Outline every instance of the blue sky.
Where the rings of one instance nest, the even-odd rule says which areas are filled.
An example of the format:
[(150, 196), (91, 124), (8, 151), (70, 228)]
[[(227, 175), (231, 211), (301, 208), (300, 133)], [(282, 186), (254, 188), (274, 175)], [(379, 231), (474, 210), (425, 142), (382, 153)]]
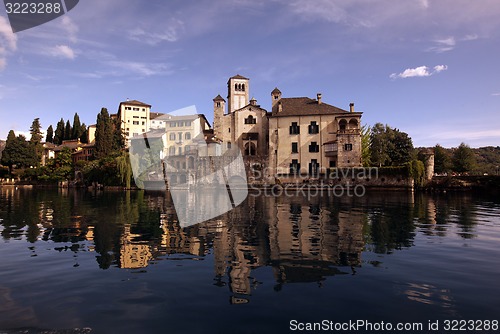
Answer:
[(77, 7), (64, 16), (43, 25), (16, 34), (12, 33), (4, 9), (0, 13), (0, 138), (5, 139), (10, 128), (19, 133), (27, 132), (34, 118), (39, 117), (44, 128), (61, 118), (72, 119), (76, 111), (85, 123), (92, 124), (102, 106), (115, 113), (120, 102), (130, 98), (149, 103), (155, 112), (168, 112), (191, 105), (212, 119), (212, 99), (218, 94), (227, 95), (226, 80), (237, 73), (249, 77), (251, 93), (263, 108), (270, 109), (270, 92), (277, 85), (285, 97), (304, 96), (314, 97), (321, 91), (325, 102), (345, 109), (354, 101), (356, 110), (364, 112), (363, 123), (371, 125), (377, 122), (385, 123), (409, 133), (416, 146), (432, 146), (438, 143), (449, 148), (465, 142), (474, 147), (500, 145), (500, 9), (500, 1), (496, 0), (211, 0), (192, 1), (180, 0), (81, 0)]

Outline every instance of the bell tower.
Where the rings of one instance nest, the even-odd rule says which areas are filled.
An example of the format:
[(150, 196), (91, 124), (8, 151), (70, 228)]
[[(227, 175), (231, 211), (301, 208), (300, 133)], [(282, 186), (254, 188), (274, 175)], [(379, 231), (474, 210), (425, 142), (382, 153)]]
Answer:
[(214, 103), (214, 119), (213, 123), (214, 135), (219, 138), (223, 140), (223, 124), (224, 120), (223, 120), (225, 113), (225, 103), (226, 101), (219, 95), (213, 99)]
[(228, 79), (228, 112), (231, 113), (249, 104), (249, 79), (238, 74)]

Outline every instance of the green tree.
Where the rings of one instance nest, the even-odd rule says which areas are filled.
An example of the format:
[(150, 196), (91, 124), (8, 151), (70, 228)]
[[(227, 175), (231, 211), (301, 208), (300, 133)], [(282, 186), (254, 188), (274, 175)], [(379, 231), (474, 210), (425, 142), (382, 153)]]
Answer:
[(67, 120), (64, 131), (64, 140), (71, 140), (72, 138), (72, 128), (70, 123), (69, 120)]
[(60, 145), (64, 139), (65, 125), (63, 118), (61, 118), (59, 122), (57, 124), (54, 136), (53, 144)]
[(125, 138), (122, 131), (120, 121), (117, 117), (116, 119), (112, 120), (113, 128), (113, 150), (118, 151), (119, 151), (125, 148)]
[(102, 108), (100, 113), (98, 114), (97, 119), (95, 138), (95, 147), (94, 152), (95, 158), (100, 159), (110, 155), (109, 154), (113, 151), (113, 141), (114, 137), (112, 121), (106, 108)]
[(362, 153), (362, 157), (363, 167), (367, 167), (371, 166), (371, 162), (370, 141), (371, 129), (368, 125), (363, 125), (361, 129), (361, 135)]
[(46, 139), (44, 140), (48, 143), (53, 143), (54, 131), (52, 125), (50, 125), (47, 130)]
[(412, 160), (412, 156), (414, 152), (413, 144), (411, 139), (407, 133), (399, 131), (398, 129), (392, 129), (389, 133), (388, 154), (390, 159), (391, 165), (396, 166), (400, 166)]
[(32, 123), (31, 127), (30, 128), (30, 135), (31, 133), (30, 143), (34, 150), (37, 158), (37, 160), (36, 167), (40, 164), (43, 152), (43, 147), (42, 142), (43, 136), (41, 130), (41, 126), (39, 118), (35, 118)]
[(371, 162), (379, 167), (384, 166), (400, 166), (405, 164), (412, 160), (413, 150), (414, 152), (413, 145), (411, 138), (406, 133), (390, 127), (390, 126), (379, 123), (374, 125), (371, 131), (370, 140), (370, 150)]
[(448, 173), (451, 169), (451, 160), (450, 155), (447, 150), (438, 144), (434, 147), (435, 165), (434, 167), (435, 173), (440, 174)]
[(76, 113), (75, 113), (73, 121), (72, 134), (71, 139), (76, 140), (74, 139), (79, 139), (82, 134), (82, 129), (80, 119), (78, 114)]
[(84, 143), (88, 143), (88, 132), (87, 127), (84, 122), (81, 126), (81, 134), (79, 138), (80, 138), (80, 142)]
[(387, 147), (388, 143), (387, 136), (388, 126), (380, 123), (376, 123), (371, 130), (370, 140), (370, 144), (371, 162), (379, 167), (385, 166), (388, 160), (389, 162), (389, 157), (387, 151)]
[(13, 166), (24, 167), (35, 166), (38, 160), (36, 154), (34, 147), (29, 143), (23, 135), (16, 137), (14, 132), (15, 131), (11, 130), (8, 135), (5, 148), (2, 154), (1, 163), (4, 165), (9, 167), (9, 174), (12, 175)]
[(9, 175), (12, 175), (12, 168), (15, 163), (16, 163), (17, 157), (17, 139), (13, 130), (10, 130), (6, 141), (5, 147), (2, 153), (1, 163), (5, 166), (9, 166)]
[(126, 188), (131, 188), (132, 170), (129, 154), (126, 152), (122, 151), (120, 155), (116, 158), (117, 172), (120, 179), (122, 183)]
[(452, 158), (453, 170), (458, 173), (464, 173), (471, 172), (476, 166), (476, 159), (474, 153), (470, 147), (464, 143), (461, 143), (459, 147), (454, 150)]

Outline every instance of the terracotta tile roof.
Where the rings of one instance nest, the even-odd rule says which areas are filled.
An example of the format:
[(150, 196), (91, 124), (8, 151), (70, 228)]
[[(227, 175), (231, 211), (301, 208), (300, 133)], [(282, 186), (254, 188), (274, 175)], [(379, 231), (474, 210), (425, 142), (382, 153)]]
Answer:
[[(350, 113), (346, 110), (344, 110), (334, 106), (327, 104), (323, 102), (318, 105), (318, 101), (307, 97), (297, 97), (293, 98), (282, 98), (273, 106), (272, 111), (272, 117), (296, 116), (319, 115), (328, 115), (335, 114)], [(282, 110), (281, 112), (277, 112), (281, 103)]]
[(128, 105), (143, 106), (147, 107), (151, 107), (151, 105), (147, 104), (137, 100), (128, 100), (130, 101), (126, 101), (120, 102), (120, 105), (124, 104)]
[(229, 79), (240, 79), (249, 80), (249, 79), (238, 74), (234, 76)]
[(152, 120), (164, 115), (165, 115), (164, 113), (154, 112), (150, 112), (150, 119)]
[(224, 101), (225, 103), (225, 100), (220, 94), (216, 96), (213, 100), (214, 102), (219, 101)]

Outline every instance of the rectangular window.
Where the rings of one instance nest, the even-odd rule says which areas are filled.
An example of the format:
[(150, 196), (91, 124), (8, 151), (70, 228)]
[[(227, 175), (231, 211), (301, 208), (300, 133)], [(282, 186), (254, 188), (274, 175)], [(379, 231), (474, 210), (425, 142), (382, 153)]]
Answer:
[(319, 126), (318, 126), (316, 121), (311, 121), (310, 125), (308, 127), (308, 133), (311, 134), (318, 134), (319, 132)]
[(125, 107), (125, 110), (131, 110), (131, 107)]
[(145, 123), (146, 122), (142, 121), (142, 125), (145, 125)]
[(169, 138), (171, 140), (175, 140), (176, 138), (176, 137), (175, 133), (170, 133)]
[(188, 126), (187, 127), (191, 126), (191, 122), (189, 121), (185, 121), (184, 124), (184, 126)]
[(139, 118), (139, 116), (133, 116), (133, 118)]
[(171, 122), (170, 125), (170, 127), (176, 127), (176, 122)]
[(141, 119), (147, 119), (147, 117), (142, 116)]
[(231, 142), (227, 142), (227, 149), (231, 149), (231, 144), (232, 146)]
[(318, 146), (317, 142), (311, 142), (311, 144), (309, 146), (309, 152), (316, 153), (314, 152), (319, 152), (319, 144)]
[(300, 134), (300, 127), (297, 122), (292, 122), (290, 127), (289, 130), (291, 135)]
[(292, 145), (292, 153), (298, 153), (298, 144), (297, 142), (293, 142)]
[(139, 108), (135, 108), (134, 106), (133, 111), (139, 111)]
[(297, 159), (293, 159), (291, 164), (290, 165), (290, 174), (296, 174), (300, 173), (300, 164)]
[(133, 121), (133, 125), (139, 125), (139, 121)]
[(353, 148), (352, 144), (344, 144), (344, 150), (347, 151), (352, 151), (353, 149)]

